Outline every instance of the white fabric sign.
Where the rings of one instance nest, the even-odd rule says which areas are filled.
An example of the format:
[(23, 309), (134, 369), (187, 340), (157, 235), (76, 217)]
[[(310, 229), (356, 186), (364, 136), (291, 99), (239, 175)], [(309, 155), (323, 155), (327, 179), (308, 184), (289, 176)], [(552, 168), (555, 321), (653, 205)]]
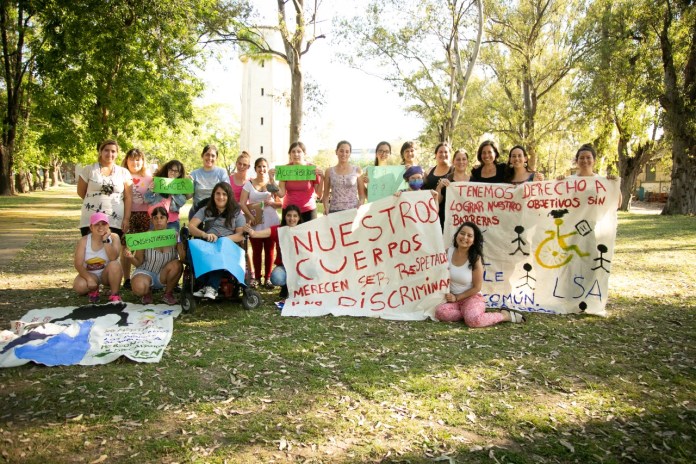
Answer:
[(106, 364), (123, 355), (136, 362), (159, 362), (173, 332), (173, 318), (179, 315), (181, 310), (167, 305), (142, 305), (126, 303), (104, 304), (31, 310), (18, 321), (13, 321), (11, 329), (0, 332), (0, 367), (13, 367), (32, 362), (49, 366), (66, 365), (87, 365)]
[(364, 205), (359, 208), (331, 214), (292, 228), (283, 227), (278, 230), (284, 266), (286, 270), (289, 294), (282, 311), (282, 316), (318, 316), (327, 314), (372, 317), (401, 320), (422, 320), (433, 316), (435, 307), (442, 302), (449, 286), (447, 262), (438, 216), (438, 206), (429, 191), (423, 192), (405, 192), (398, 197), (392, 196)]
[(615, 242), (620, 183), (600, 177), (577, 177), (571, 176), (561, 181), (529, 182), (519, 185), (458, 182), (448, 186), (444, 235), (445, 244), (451, 244), (454, 233), (464, 221), (474, 222), (482, 230), (484, 238), (484, 281), (482, 291), (488, 308), (507, 308), (525, 311), (567, 314), (582, 312), (604, 316), (608, 293), (608, 283)]

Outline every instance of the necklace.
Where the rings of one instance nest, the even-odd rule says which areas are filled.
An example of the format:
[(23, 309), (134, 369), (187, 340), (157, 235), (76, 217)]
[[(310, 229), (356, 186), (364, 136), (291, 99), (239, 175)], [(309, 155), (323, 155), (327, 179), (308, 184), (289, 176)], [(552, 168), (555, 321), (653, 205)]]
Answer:
[[(114, 166), (113, 164), (110, 166), (104, 166), (99, 162), (100, 169), (100, 173), (104, 176), (106, 177), (110, 177), (112, 175)], [(102, 170), (106, 168), (110, 169), (109, 170), (108, 174), (104, 174)]]

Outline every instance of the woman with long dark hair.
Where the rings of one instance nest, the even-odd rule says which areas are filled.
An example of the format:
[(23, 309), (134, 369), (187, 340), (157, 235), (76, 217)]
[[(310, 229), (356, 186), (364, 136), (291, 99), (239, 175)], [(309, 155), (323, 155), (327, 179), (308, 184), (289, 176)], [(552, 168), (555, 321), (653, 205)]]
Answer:
[[(234, 198), (234, 194), (229, 183), (225, 182), (220, 182), (213, 187), (210, 199), (205, 207), (200, 209), (189, 222), (189, 229), (191, 236), (204, 239), (209, 242), (213, 243), (220, 239), (228, 239), (236, 243), (243, 241), (243, 227), (246, 222), (239, 205)], [(202, 284), (201, 289), (194, 293), (194, 296), (213, 299), (217, 297), (220, 281), (227, 271), (221, 270), (216, 270), (207, 273), (199, 278)]]
[(485, 304), (481, 289), (483, 281), (483, 236), (478, 226), (471, 222), (464, 222), (455, 233), (452, 245), (447, 251), (450, 274), (450, 290), (445, 296), (446, 302), (437, 306), (435, 316), (439, 321), (454, 322), (464, 320), (465, 324), (472, 328), (487, 327), (502, 322), (526, 322), (526, 318), (521, 314), (505, 310), (498, 312), (486, 312)]

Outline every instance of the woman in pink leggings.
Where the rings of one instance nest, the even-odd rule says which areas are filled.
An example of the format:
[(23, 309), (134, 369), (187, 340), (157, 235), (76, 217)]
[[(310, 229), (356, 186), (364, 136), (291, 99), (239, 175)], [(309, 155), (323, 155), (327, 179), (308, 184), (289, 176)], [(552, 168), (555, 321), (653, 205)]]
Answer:
[(454, 322), (463, 320), (468, 327), (475, 328), (491, 326), (501, 322), (513, 322), (517, 323), (526, 322), (526, 318), (521, 314), (506, 310), (495, 312), (486, 312), (483, 296), (480, 292), (483, 279), (483, 238), (480, 230), (473, 222), (464, 222), (454, 235), (453, 244), (448, 250), (448, 258), (450, 274), (450, 292), (446, 294), (446, 302), (437, 306), (435, 316), (439, 321)]

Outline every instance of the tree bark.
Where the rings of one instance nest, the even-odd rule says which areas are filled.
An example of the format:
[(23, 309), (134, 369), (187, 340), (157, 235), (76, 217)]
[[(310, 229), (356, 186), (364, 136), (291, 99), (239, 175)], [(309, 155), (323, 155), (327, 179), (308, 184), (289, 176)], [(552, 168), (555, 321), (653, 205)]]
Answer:
[(672, 141), (672, 158), (673, 162), (670, 193), (662, 214), (666, 215), (685, 214), (696, 214), (696, 144), (696, 135), (692, 132), (690, 123), (696, 121), (695, 107), (696, 103), (696, 18), (689, 26), (689, 35), (691, 39), (686, 64), (683, 71), (683, 80), (680, 86), (674, 58), (673, 45), (669, 33), (673, 20), (672, 8), (677, 7), (668, 0), (665, 3), (663, 23), (659, 36), (664, 74), (664, 93), (659, 100), (665, 111), (664, 127)]
[(49, 169), (51, 186), (55, 187), (59, 185), (60, 167), (60, 163), (53, 155), (50, 159), (50, 165)]
[(288, 61), (291, 71), (291, 89), (289, 143), (291, 144), (295, 142), (300, 141), (302, 130), (304, 95), (304, 78), (300, 63), (299, 57), (297, 57), (292, 64)]
[(637, 177), (655, 153), (655, 144), (651, 141), (637, 147), (633, 155), (629, 154), (629, 142), (625, 137), (620, 136), (617, 144), (618, 160), (618, 167), (619, 175), (622, 179), (621, 186), (622, 202), (620, 206), (620, 210), (625, 211), (629, 210), (632, 196), (634, 192), (634, 188)]
[[(0, 195), (11, 195), (15, 193), (12, 176), (13, 172), (15, 141), (20, 112), (21, 96), (23, 89), (22, 83), (27, 68), (24, 60), (25, 44), (25, 35), (30, 23), (31, 15), (26, 12), (24, 2), (3, 2), (0, 8), (0, 33), (2, 44), (2, 61), (6, 98), (2, 132), (2, 152), (0, 156)], [(9, 8), (16, 8), (16, 22), (9, 13)], [(10, 27), (17, 27), (11, 31)], [(17, 41), (11, 43), (11, 39)]]

